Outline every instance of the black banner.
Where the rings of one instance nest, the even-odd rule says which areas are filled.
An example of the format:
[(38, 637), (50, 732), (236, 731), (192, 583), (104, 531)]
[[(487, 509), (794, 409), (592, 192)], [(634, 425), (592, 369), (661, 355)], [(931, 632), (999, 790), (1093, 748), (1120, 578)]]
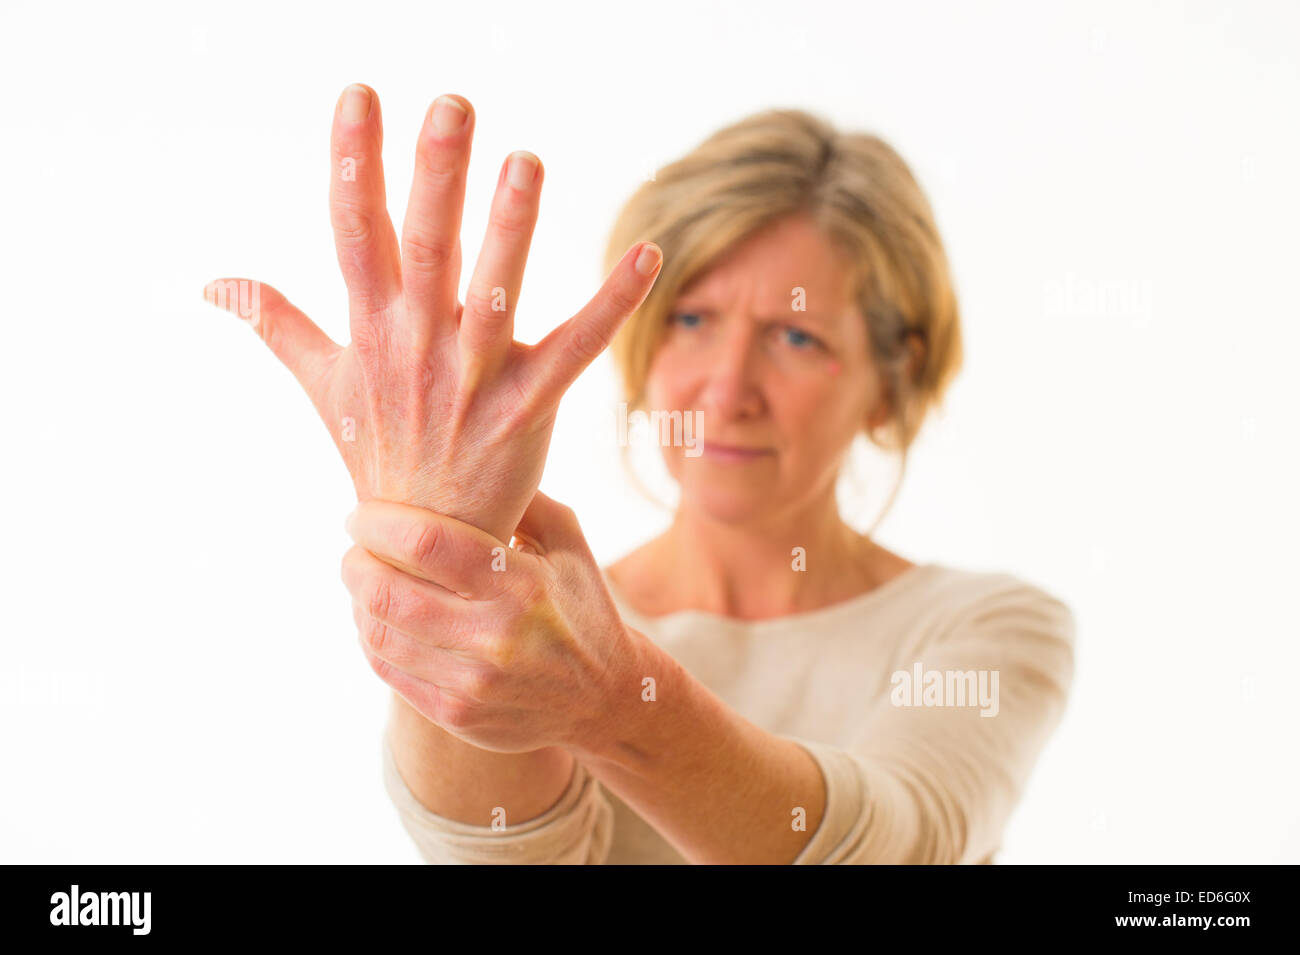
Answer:
[(1293, 934), (1295, 921), (1286, 914), (1295, 867), (1204, 866), (872, 867), (838, 876), (725, 874), (725, 884), (713, 885), (718, 876), (659, 873), (553, 874), (442, 867), (198, 866), (149, 867), (7, 867), (0, 911), (5, 939), (68, 936), (93, 944), (112, 940), (143, 946), (154, 940), (382, 942), (394, 933), (426, 932), (432, 946), (476, 923), (495, 932), (527, 924), (530, 932), (556, 931), (555, 918), (597, 919), (615, 933), (595, 936), (603, 940), (630, 939), (679, 923), (703, 937), (713, 933), (823, 935), (828, 924), (862, 939), (878, 938), (906, 944), (911, 933), (917, 946), (968, 939), (982, 945), (995, 938), (1061, 939), (1131, 936), (1145, 941), (1201, 937), (1232, 944), (1251, 937)]

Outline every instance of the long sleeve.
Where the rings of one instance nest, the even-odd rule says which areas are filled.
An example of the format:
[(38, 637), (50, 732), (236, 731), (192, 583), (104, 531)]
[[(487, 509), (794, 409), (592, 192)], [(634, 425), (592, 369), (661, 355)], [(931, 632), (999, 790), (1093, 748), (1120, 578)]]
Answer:
[(847, 748), (791, 736), (815, 758), (826, 782), (827, 802), (823, 820), (795, 864), (929, 864), (990, 862), (1032, 767), (1064, 712), (1074, 670), (1075, 623), (1071, 612), (1062, 602), (1034, 587), (1006, 576), (997, 588), (958, 613), (940, 637), (925, 645), (903, 648), (895, 659), (899, 671), (966, 673), (984, 671), (992, 688), (991, 670), (997, 673), (996, 713), (984, 717), (980, 706), (918, 705), (901, 678), (892, 699), (889, 687), (872, 706), (859, 737)]
[(577, 760), (569, 786), (552, 808), (542, 815), (501, 830), (467, 824), (437, 815), (418, 802), (400, 775), (385, 733), (382, 740), (384, 785), (404, 825), (426, 863), (441, 864), (603, 864), (609, 852), (613, 827), (613, 810), (598, 781)]

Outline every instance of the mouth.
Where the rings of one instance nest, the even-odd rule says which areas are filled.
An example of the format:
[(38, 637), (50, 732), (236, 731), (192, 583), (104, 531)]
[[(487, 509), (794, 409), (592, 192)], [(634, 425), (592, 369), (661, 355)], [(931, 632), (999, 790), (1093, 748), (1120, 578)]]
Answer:
[(702, 446), (704, 455), (717, 461), (734, 462), (744, 462), (757, 460), (775, 455), (773, 450), (765, 448), (755, 448), (727, 445), (714, 442), (704, 442)]

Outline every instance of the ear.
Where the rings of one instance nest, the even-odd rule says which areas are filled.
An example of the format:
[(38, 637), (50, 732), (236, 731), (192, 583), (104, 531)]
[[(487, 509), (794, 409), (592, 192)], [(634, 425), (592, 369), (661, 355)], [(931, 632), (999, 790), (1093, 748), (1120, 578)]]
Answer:
[(879, 428), (887, 424), (891, 414), (890, 403), (887, 396), (882, 396), (875, 406), (868, 414), (866, 420), (866, 427), (868, 434), (872, 434)]
[(908, 370), (909, 381), (915, 383), (918, 379), (924, 367), (927, 355), (927, 349), (924, 336), (920, 331), (910, 330), (906, 335), (905, 344), (909, 351)]
[[(906, 379), (909, 384), (914, 384), (923, 369), (927, 351), (923, 335), (919, 331), (911, 330), (905, 333), (904, 346), (907, 351), (906, 360)], [(894, 398), (888, 384), (882, 383), (881, 392), (874, 407), (869, 412), (865, 422), (868, 433), (872, 434), (878, 429), (887, 425), (895, 413)]]

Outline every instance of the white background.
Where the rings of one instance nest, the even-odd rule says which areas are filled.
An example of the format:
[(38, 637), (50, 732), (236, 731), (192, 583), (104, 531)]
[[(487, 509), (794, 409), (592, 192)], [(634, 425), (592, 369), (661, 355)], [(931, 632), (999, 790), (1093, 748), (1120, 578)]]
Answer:
[[(1011, 571), (1062, 596), (1077, 612), (1080, 646), (1071, 705), (1007, 831), (1000, 862), (1299, 862), (1295, 612), (1298, 200), (1297, 7), (1286, 3), (882, 4), (707, 2), (633, 4), (223, 3), (203, 13), (162, 5), (8, 3), (0, 14), (0, 71), (5, 82), (0, 208), (5, 340), (0, 352), (4, 514), (0, 667), (0, 861), (56, 863), (417, 861), (381, 785), (378, 748), (388, 693), (363, 660), (338, 572), (352, 490), (336, 452), (297, 383), (245, 325), (201, 301), (209, 279), (239, 275), (273, 283), (333, 335), (346, 341), (346, 301), (328, 221), (328, 136), (337, 95), (351, 81), (367, 82), (382, 98), (391, 214), (401, 224), (423, 111), (443, 91), (466, 95), (479, 113), (464, 232), (467, 282), (501, 158), (518, 147), (538, 153), (548, 170), (519, 318), (520, 339), (535, 341), (583, 304), (601, 281), (601, 252), (616, 209), (650, 169), (682, 154), (715, 129), (763, 107), (796, 106), (886, 137), (911, 164), (935, 206), (962, 302), (968, 361), (943, 412), (927, 428), (880, 542), (914, 560)], [(604, 356), (566, 398), (542, 489), (576, 507), (602, 564), (635, 547), (668, 520), (622, 479), (613, 447), (593, 440), (593, 414), (616, 399), (612, 366)], [(855, 518), (865, 528), (884, 489), (872, 478)]]

